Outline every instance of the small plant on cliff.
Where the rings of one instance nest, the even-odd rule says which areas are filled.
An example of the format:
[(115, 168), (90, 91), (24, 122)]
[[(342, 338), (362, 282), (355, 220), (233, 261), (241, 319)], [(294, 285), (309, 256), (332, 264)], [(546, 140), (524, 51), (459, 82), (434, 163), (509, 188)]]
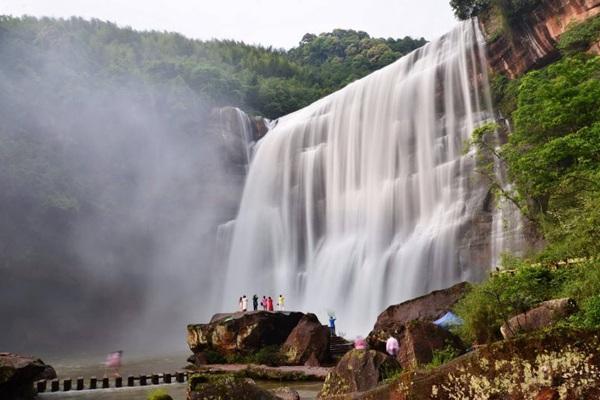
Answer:
[(432, 361), (426, 365), (426, 368), (435, 368), (440, 366), (450, 361), (458, 356), (459, 354), (455, 348), (448, 344), (445, 348), (433, 350)]

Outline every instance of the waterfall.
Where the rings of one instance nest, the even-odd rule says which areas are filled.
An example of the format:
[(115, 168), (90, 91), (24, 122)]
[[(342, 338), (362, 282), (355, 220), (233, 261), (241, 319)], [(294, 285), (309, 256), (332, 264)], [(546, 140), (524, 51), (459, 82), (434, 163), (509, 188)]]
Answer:
[(235, 224), (222, 296), (222, 310), (233, 310), (240, 295), (285, 295), (290, 308), (317, 313), (323, 322), (328, 311), (336, 312), (340, 329), (347, 333), (366, 333), (379, 312), (388, 306), (461, 281), (482, 279), (491, 263), (492, 212), (486, 209), (487, 190), (474, 171), (474, 153), (464, 151), (464, 145), (474, 128), (492, 116), (485, 63), (484, 40), (475, 21), (466, 21), (449, 33), (380, 70), (294, 113), (279, 119), (275, 127), (257, 144), (246, 181), (239, 212)]

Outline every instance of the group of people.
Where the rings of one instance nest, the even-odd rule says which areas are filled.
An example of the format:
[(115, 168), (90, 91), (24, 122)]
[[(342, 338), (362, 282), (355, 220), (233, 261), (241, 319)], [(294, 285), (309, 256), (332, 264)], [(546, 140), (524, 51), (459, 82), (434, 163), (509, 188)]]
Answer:
[[(274, 311), (274, 306), (272, 297), (268, 296), (263, 296), (260, 302), (260, 307), (265, 311)], [(246, 312), (248, 309), (248, 298), (244, 295), (239, 298), (239, 310), (242, 312)], [(277, 300), (277, 311), (285, 311), (285, 300), (284, 295), (280, 294)], [(257, 312), (259, 305), (259, 297), (254, 293), (252, 300), (253, 310)]]

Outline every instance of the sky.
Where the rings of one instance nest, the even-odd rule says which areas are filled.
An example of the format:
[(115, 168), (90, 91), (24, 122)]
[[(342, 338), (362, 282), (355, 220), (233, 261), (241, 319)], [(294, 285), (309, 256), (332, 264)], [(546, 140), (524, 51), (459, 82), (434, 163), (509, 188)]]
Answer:
[(230, 0), (7, 0), (0, 0), (0, 14), (18, 16), (24, 15), (60, 17), (77, 16), (112, 21), (121, 26), (130, 26), (137, 30), (162, 30), (178, 32), (188, 37), (199, 39), (233, 39), (252, 44), (288, 48), (296, 46), (304, 34), (327, 32), (337, 28), (364, 30), (374, 37), (389, 37), (398, 38), (406, 36), (421, 37), (431, 40), (450, 30), (457, 23), (449, 6), (449, 0)]

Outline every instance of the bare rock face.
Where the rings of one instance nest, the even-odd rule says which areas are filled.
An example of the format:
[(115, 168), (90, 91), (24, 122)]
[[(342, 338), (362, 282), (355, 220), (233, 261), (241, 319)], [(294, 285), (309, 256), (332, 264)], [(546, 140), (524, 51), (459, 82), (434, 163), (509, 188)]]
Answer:
[(507, 32), (503, 26), (503, 22), (498, 13), (493, 11), (486, 15), (481, 16), (480, 20), (483, 32), (488, 42), (488, 60), (491, 67), (495, 72), (504, 74), (511, 78), (517, 77), (533, 68), (540, 67), (556, 59), (559, 55), (556, 44), (561, 34), (567, 31), (570, 24), (583, 21), (600, 13), (600, 0), (542, 0), (540, 5), (533, 10), (519, 26), (513, 27), (511, 32)]
[(207, 324), (188, 325), (187, 343), (194, 354), (207, 350), (213, 350), (223, 355), (232, 354), (249, 354), (257, 351), (264, 347), (276, 345), (281, 346), (298, 323), (303, 318), (304, 314), (299, 312), (277, 312), (258, 311), (245, 313), (221, 314), (213, 319)]
[(501, 332), (504, 338), (507, 339), (521, 333), (537, 330), (547, 327), (560, 320), (570, 315), (576, 311), (576, 305), (573, 299), (566, 298), (556, 299), (543, 302), (538, 306), (524, 313), (518, 315), (512, 318), (502, 325)]
[(328, 327), (322, 325), (314, 314), (306, 314), (292, 331), (286, 340), (282, 347), (282, 353), (288, 364), (295, 365), (300, 365), (308, 363), (312, 366), (318, 366), (325, 362), (329, 359), (329, 351), (330, 335)]
[(417, 367), (431, 362), (435, 351), (451, 348), (457, 356), (465, 351), (465, 346), (458, 337), (430, 322), (426, 321), (413, 321), (406, 324), (405, 329), (399, 340), (399, 351), (397, 358), (402, 367), (408, 369)]
[(34, 381), (48, 377), (56, 377), (56, 374), (52, 368), (45, 364), (40, 359), (9, 353), (0, 353), (0, 399), (7, 399), (15, 400), (30, 399), (34, 397), (33, 385)]
[(464, 282), (455, 285), (447, 289), (435, 291), (423, 296), (395, 305), (390, 306), (379, 315), (373, 329), (369, 334), (367, 340), (370, 347), (379, 351), (385, 351), (385, 342), (391, 334), (398, 339), (404, 334), (405, 326), (409, 321), (432, 321), (440, 317), (452, 308), (467, 291), (469, 287), (468, 283)]
[(343, 357), (332, 372), (329, 373), (321, 390), (318, 396), (321, 399), (333, 396), (358, 392), (363, 392), (374, 388), (380, 382), (400, 370), (400, 366), (396, 360), (386, 354), (373, 350), (352, 350)]

